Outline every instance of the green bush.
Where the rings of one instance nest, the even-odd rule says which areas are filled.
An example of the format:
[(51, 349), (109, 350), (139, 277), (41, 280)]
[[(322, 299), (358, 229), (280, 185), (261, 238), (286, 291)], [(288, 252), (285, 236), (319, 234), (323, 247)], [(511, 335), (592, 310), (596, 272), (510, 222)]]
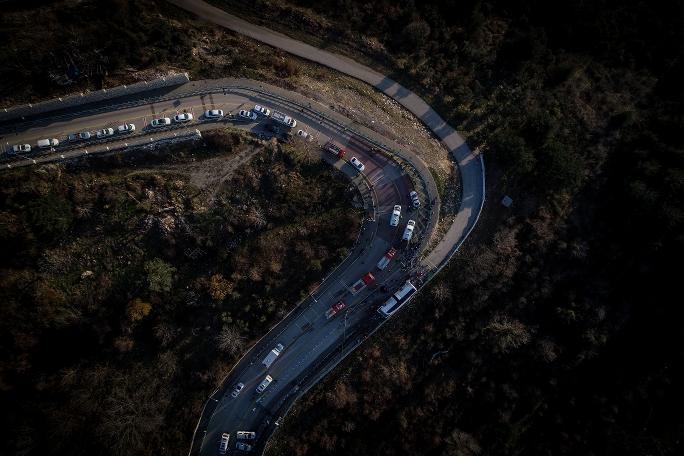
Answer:
[(173, 282), (173, 277), (176, 270), (173, 266), (158, 258), (145, 262), (145, 270), (148, 274), (147, 278), (150, 291), (159, 293), (163, 292), (167, 292), (171, 290)]

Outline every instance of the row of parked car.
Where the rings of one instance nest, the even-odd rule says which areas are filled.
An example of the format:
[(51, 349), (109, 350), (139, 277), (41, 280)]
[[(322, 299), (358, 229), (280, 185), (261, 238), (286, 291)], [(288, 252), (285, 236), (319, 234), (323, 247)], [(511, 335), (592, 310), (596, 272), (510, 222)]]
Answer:
[[(230, 440), (230, 433), (223, 433), (220, 440), (219, 445), (219, 454), (226, 454)], [(247, 431), (237, 431), (237, 440), (254, 440), (256, 435), (255, 432)], [(236, 444), (236, 449), (244, 451), (252, 451), (252, 446), (244, 442), (237, 441)]]
[[(252, 110), (240, 110), (238, 113), (238, 117), (247, 121), (255, 121), (259, 119), (259, 117), (266, 118), (270, 118), (279, 123), (283, 124), (287, 127), (292, 128), (296, 127), (297, 123), (296, 120), (291, 118), (291, 117), (277, 111), (272, 111), (269, 108), (256, 104)], [(310, 134), (303, 129), (299, 129), (296, 134), (298, 136), (306, 140), (312, 141), (313, 139)]]
[[(103, 139), (111, 137), (117, 134), (128, 134), (136, 131), (136, 125), (132, 123), (125, 123), (114, 128), (110, 127), (100, 129), (94, 132), (86, 131), (69, 134), (65, 140), (69, 143), (73, 143), (90, 140), (91, 138)], [(194, 119), (193, 113), (186, 112), (179, 113), (172, 118), (168, 117), (164, 117), (153, 119), (149, 124), (151, 128), (157, 128), (171, 125), (173, 123), (187, 123)], [(39, 139), (36, 145), (38, 149), (46, 149), (55, 148), (60, 145), (60, 140), (56, 138)], [(30, 144), (18, 144), (12, 146), (10, 154), (25, 153), (30, 153), (33, 149)], [(214, 120), (222, 118), (224, 114), (223, 110), (217, 109), (212, 110), (207, 110), (204, 114), (204, 118)]]
[[(113, 136), (117, 133), (120, 134), (125, 134), (133, 132), (136, 128), (134, 124), (130, 123), (120, 125), (115, 129), (110, 127), (101, 129), (94, 132), (86, 131), (69, 134), (66, 139), (67, 143), (72, 143), (89, 140), (95, 137), (101, 139)], [(36, 145), (38, 149), (49, 149), (58, 147), (60, 144), (60, 140), (56, 138), (48, 138), (38, 140)], [(30, 153), (33, 147), (29, 144), (19, 144), (12, 146), (10, 153), (14, 154), (21, 153)]]
[[(114, 136), (116, 134), (127, 134), (136, 130), (135, 124), (127, 123), (119, 126), (115, 129), (110, 127), (101, 129), (94, 132), (86, 131), (70, 134), (66, 138), (67, 142), (72, 143), (89, 140), (93, 138), (102, 139)], [(290, 128), (294, 128), (297, 124), (295, 120), (284, 114), (256, 104), (252, 110), (240, 110), (237, 117), (247, 120), (255, 121), (261, 116), (265, 118), (271, 118), (275, 121), (283, 124)], [(186, 112), (177, 114), (173, 117), (162, 117), (153, 119), (149, 124), (149, 128), (157, 128), (194, 121), (193, 113)], [(36, 145), (38, 149), (46, 149), (57, 148), (60, 144), (60, 140), (56, 138), (39, 139)], [(12, 146), (8, 154), (30, 153), (33, 147), (29, 144), (18, 144)], [(224, 117), (224, 111), (220, 109), (212, 109), (204, 112), (204, 118), (208, 120), (217, 120)], [(305, 139), (312, 140), (311, 136), (305, 131), (301, 129), (297, 131), (297, 135)], [(356, 166), (361, 172), (364, 166), (359, 162)]]

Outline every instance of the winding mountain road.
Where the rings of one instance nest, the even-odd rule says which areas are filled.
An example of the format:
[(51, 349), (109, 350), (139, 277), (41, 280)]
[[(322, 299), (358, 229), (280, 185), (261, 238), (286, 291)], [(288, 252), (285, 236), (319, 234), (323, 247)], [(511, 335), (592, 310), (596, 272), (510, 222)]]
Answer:
[[(0, 139), (7, 144), (35, 143), (38, 138), (64, 138), (65, 134), (133, 122), (139, 127), (134, 134), (88, 143), (87, 148), (93, 153), (137, 146), (161, 137), (165, 138), (232, 125), (259, 135), (268, 135), (268, 119), (245, 121), (233, 116), (217, 121), (202, 118), (205, 109), (223, 109), (227, 113), (261, 104), (287, 113), (320, 144), (332, 138), (349, 151), (344, 161), (322, 150), (321, 157), (347, 175), (359, 191), (367, 219), (349, 256), (308, 296), (243, 355), (219, 388), (210, 396), (200, 417), (191, 446), (190, 455), (212, 455), (217, 453), (220, 437), (224, 432), (231, 435), (228, 452), (236, 455), (236, 431), (255, 431), (256, 439), (250, 442), (254, 453), (263, 452), (268, 439), (295, 401), (387, 321), (378, 314), (377, 308), (409, 278), (419, 284), (433, 276), (446, 264), (476, 224), (484, 202), (484, 164), (481, 156), (471, 151), (461, 136), (418, 96), (380, 73), (347, 58), (318, 49), (262, 27), (256, 26), (200, 1), (190, 0), (170, 0), (175, 4), (207, 20), (291, 53), (324, 65), (368, 83), (400, 103), (420, 119), (444, 144), (458, 166), (463, 190), (461, 205), (452, 225), (431, 251), (425, 252), (426, 241), (434, 230), (439, 203), (434, 180), (423, 162), (375, 133), (362, 128), (316, 102), (255, 81), (235, 80), (193, 81), (155, 100), (143, 100), (136, 104), (91, 112), (74, 110), (74, 115), (46, 116), (0, 131)], [(7, 166), (25, 166), (64, 159), (81, 159), (87, 145), (66, 145), (54, 152), (18, 158)], [(195, 118), (191, 123), (155, 130), (143, 127), (153, 118), (172, 115), (179, 112), (194, 112)], [(376, 275), (376, 283), (356, 294), (349, 291), (351, 285), (370, 270)], [(385, 270), (379, 271), (374, 265), (391, 246), (399, 249), (398, 255)], [(400, 241), (401, 234), (409, 218), (418, 221), (413, 245)], [(283, 353), (268, 368), (262, 364), (263, 357), (278, 343), (285, 345)], [(390, 226), (389, 219), (394, 204), (400, 204), (405, 211), (398, 227)], [(408, 212), (410, 190), (417, 190), (423, 203), (420, 209)], [(325, 311), (342, 299), (347, 307), (332, 319), (325, 318)], [(263, 394), (257, 394), (255, 388), (268, 373), (274, 380)], [(366, 169), (361, 174), (345, 160), (354, 155), (364, 162)], [(229, 394), (238, 381), (246, 386), (236, 399)]]

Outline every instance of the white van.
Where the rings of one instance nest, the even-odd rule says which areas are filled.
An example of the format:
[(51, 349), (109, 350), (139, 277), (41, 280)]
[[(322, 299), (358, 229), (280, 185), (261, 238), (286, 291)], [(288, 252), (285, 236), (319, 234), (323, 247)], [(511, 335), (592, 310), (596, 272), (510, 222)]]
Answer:
[(60, 144), (59, 143), (58, 139), (54, 138), (50, 139), (44, 139), (38, 140), (37, 144), (39, 148), (43, 149), (47, 148), (56, 147)]
[(280, 354), (283, 350), (284, 346), (280, 343), (275, 346), (264, 359), (262, 363), (263, 365), (267, 367), (267, 368), (271, 366), (271, 365)]
[(390, 226), (395, 227), (397, 227), (399, 223), (401, 212), (401, 205), (395, 205), (390, 219)]
[(407, 241), (407, 242), (411, 240), (415, 226), (416, 221), (412, 220), (409, 220), (403, 234), (402, 239), (402, 240)]
[(256, 389), (257, 393), (261, 393), (270, 385), (273, 380), (271, 376), (267, 375), (262, 382), (258, 385)]
[(226, 433), (223, 433), (221, 437), (220, 443), (219, 446), (219, 450), (218, 450), (220, 454), (226, 454), (227, 451), (230, 438), (230, 434)]

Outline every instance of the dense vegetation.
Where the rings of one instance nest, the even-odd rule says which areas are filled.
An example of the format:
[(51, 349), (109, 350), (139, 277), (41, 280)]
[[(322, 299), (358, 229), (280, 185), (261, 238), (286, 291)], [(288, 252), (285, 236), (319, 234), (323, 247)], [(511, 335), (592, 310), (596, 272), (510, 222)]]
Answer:
[[(213, 0), (296, 35), (373, 62), (422, 95), (485, 152), (489, 182), (487, 213), (463, 252), (420, 299), (301, 404), (272, 451), (282, 454), (676, 454), (683, 445), (681, 311), (676, 285), (682, 253), (683, 122), (682, 1), (637, 1), (545, 2), (537, 0), (405, 1), (296, 0), (282, 1)], [(263, 240), (291, 233), (294, 260), (346, 243), (325, 238), (335, 230), (290, 231), (287, 211), (301, 208), (260, 203), (264, 212), (251, 213), (238, 202), (279, 182), (259, 179), (273, 164), (309, 179), (306, 165), (289, 163), (287, 153), (252, 165), (208, 207), (180, 171), (147, 170), (140, 175), (113, 160), (85, 169), (50, 167), (37, 174), (21, 172), (2, 176), (0, 303), (1, 352), (0, 385), (4, 453), (26, 453), (38, 448), (61, 454), (118, 453), (184, 452), (203, 400), (243, 346), (279, 315), (278, 299), (291, 304), (308, 284), (281, 287), (292, 268), (272, 264)], [(129, 68), (154, 71), (178, 65), (201, 77), (287, 75), (297, 71), (280, 53), (193, 23), (167, 3), (100, 0), (79, 2), (12, 1), (3, 3), (0, 96), (10, 102), (129, 81)], [(72, 63), (87, 75), (66, 86), (57, 85)], [(496, 206), (504, 192), (514, 197), (512, 212)], [(243, 268), (254, 245), (260, 268)], [(258, 298), (249, 283), (268, 284)], [(200, 37), (204, 45), (191, 47), (185, 36)], [(315, 216), (306, 199), (300, 213)], [(320, 266), (310, 263), (312, 280)], [(231, 221), (220, 225), (215, 214)]]
[[(323, 1), (255, 2), (216, 0), (238, 14), (248, 15), (319, 44), (327, 44), (377, 64), (427, 98), (485, 154), (489, 175), (489, 206), (475, 236), (455, 262), (406, 314), (307, 399), (272, 450), (273, 454), (674, 454), (680, 451), (684, 422), (678, 414), (682, 404), (681, 308), (677, 291), (678, 259), (682, 257), (684, 157), (682, 136), (684, 9), (682, 2), (600, 1), (585, 2), (499, 1)], [(503, 193), (514, 197), (512, 212), (496, 206)]]
[(82, 1), (60, 0), (9, 0), (2, 3), (0, 18), (0, 38), (4, 44), (0, 48), (0, 106), (4, 107), (22, 103), (40, 101), (58, 96), (153, 79), (170, 71), (188, 71), (192, 79), (229, 77), (233, 76), (259, 78), (283, 85), (288, 84), (287, 77), (299, 71), (298, 67), (285, 55), (247, 41), (236, 35), (191, 19), (186, 13), (164, 0), (88, 0)]
[[(0, 242), (4, 249), (0, 264), (0, 421), (5, 437), (0, 447), (1, 454), (179, 454), (185, 452), (203, 404), (242, 351), (297, 303), (302, 295), (348, 252), (359, 228), (359, 215), (351, 208), (348, 182), (324, 163), (306, 159), (297, 147), (255, 143), (236, 133), (221, 133), (207, 136), (207, 147), (183, 146), (155, 153), (97, 159), (70, 165), (54, 165), (3, 172), (0, 176)], [(229, 175), (219, 171), (238, 154), (253, 156), (252, 160)]]

